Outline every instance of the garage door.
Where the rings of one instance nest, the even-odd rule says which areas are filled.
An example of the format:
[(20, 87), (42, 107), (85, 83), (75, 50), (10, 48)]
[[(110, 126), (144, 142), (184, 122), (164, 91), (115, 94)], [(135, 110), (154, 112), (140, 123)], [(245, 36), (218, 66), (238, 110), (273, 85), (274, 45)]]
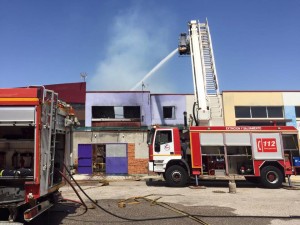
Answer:
[(78, 147), (78, 173), (81, 174), (92, 174), (92, 145), (90, 144), (79, 144)]
[(128, 174), (128, 165), (127, 148), (127, 144), (106, 144), (106, 174)]

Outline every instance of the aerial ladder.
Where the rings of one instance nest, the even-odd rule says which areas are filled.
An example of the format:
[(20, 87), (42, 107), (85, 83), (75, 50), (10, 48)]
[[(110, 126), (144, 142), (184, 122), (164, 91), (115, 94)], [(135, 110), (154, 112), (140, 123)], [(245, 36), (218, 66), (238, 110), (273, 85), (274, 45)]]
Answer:
[(208, 22), (203, 23), (193, 20), (188, 23), (188, 34), (184, 33), (180, 34), (178, 50), (180, 55), (191, 55), (191, 60), (193, 77), (194, 87), (194, 96), (195, 100), (193, 110), (193, 116), (195, 125), (211, 126), (212, 125), (224, 125), (223, 116), (222, 101), (220, 95), (216, 68), (210, 32)]

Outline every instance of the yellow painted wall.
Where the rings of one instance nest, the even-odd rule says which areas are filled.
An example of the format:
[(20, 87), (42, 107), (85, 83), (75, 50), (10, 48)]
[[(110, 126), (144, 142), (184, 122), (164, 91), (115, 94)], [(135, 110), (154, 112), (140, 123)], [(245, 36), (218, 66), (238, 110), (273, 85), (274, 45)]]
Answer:
[(224, 116), (225, 126), (234, 126), (236, 125), (235, 114), (235, 106), (283, 106), (283, 101), (282, 92), (223, 92), (223, 102)]

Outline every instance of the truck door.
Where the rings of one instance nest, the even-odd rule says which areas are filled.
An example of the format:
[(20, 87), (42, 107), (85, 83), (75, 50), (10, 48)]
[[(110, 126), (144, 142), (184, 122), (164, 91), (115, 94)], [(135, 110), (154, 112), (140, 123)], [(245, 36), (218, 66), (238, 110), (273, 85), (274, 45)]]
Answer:
[(155, 137), (154, 148), (155, 155), (167, 156), (173, 154), (174, 154), (174, 149), (173, 134), (172, 130), (158, 130), (156, 133)]

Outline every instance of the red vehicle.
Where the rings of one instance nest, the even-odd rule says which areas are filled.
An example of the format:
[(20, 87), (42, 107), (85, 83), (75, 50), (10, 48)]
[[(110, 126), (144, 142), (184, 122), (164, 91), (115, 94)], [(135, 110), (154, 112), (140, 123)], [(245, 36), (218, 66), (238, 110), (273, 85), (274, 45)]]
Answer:
[(191, 176), (210, 177), (220, 177), (238, 175), (243, 175), (248, 181), (260, 181), (266, 188), (277, 188), (281, 186), (285, 178), (291, 175), (295, 175), (300, 172), (298, 140), (298, 130), (293, 126), (251, 127), (209, 127), (195, 126), (183, 132), (176, 128), (153, 128), (150, 132), (148, 143), (149, 145), (149, 170), (163, 175), (169, 186), (185, 186)]
[[(195, 102), (193, 108), (193, 114), (191, 122), (196, 124), (183, 131), (175, 127), (152, 128), (148, 139), (149, 149), (149, 170), (163, 175), (169, 186), (183, 186), (187, 184), (190, 177), (195, 176), (197, 181), (198, 177), (221, 177), (235, 175), (243, 175), (249, 181), (260, 181), (266, 188), (279, 188), (286, 177), (299, 173), (300, 164), (298, 138), (298, 130), (294, 127), (287, 126), (279, 127), (275, 126), (271, 127), (247, 126), (248, 127), (224, 126), (223, 107), (222, 99), (220, 95), (212, 45), (208, 22), (202, 23), (193, 19), (188, 25), (188, 34), (181, 34), (178, 49), (180, 55), (190, 55), (191, 57), (194, 86)], [(185, 113), (184, 127), (188, 127), (187, 122), (187, 114)]]
[(31, 220), (53, 205), (55, 197), (58, 193), (58, 188), (65, 184), (59, 171), (63, 171), (64, 166), (69, 164), (70, 156), (71, 130), (73, 125), (77, 123), (71, 106), (59, 100), (57, 93), (47, 90), (42, 87), (31, 87), (29, 88), (22, 88), (0, 89), (0, 194), (0, 220), (7, 220), (14, 221), (18, 219), (18, 216), (24, 214), (24, 218), (27, 222)]

